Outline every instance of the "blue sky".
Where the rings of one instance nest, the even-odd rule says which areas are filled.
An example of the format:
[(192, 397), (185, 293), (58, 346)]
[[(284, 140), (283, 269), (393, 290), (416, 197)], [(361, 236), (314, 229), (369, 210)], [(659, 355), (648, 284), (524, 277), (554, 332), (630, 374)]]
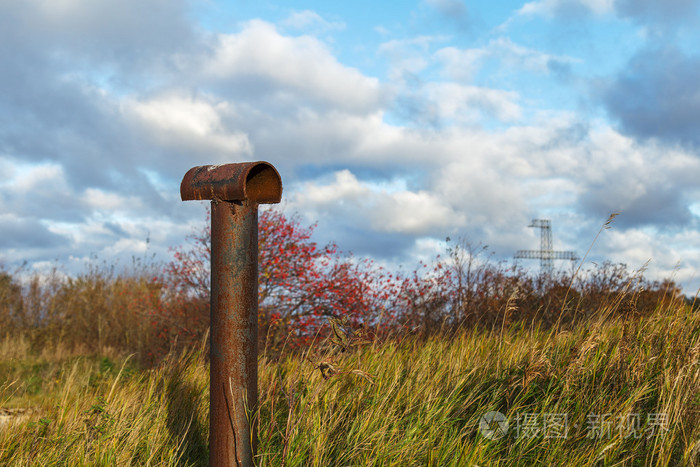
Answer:
[(45, 270), (58, 262), (68, 271), (80, 271), (91, 258), (122, 263), (144, 255), (167, 261), (169, 247), (177, 245), (204, 220), (203, 204), (179, 202), (179, 182), (190, 166), (265, 159), (279, 168), (285, 187), (283, 209), (310, 224), (318, 220), (317, 241), (336, 241), (342, 249), (389, 265), (410, 268), (444, 250), (446, 236), (488, 244), (496, 259), (510, 260), (516, 250), (538, 248), (538, 233), (527, 227), (533, 217), (553, 220), (555, 249), (584, 253), (611, 211), (621, 214), (593, 247), (588, 260), (623, 262), (635, 270), (648, 262), (648, 278), (674, 277), (690, 295), (700, 286), (700, 130), (700, 2), (691, 0), (544, 0), (528, 2), (464, 2), (457, 0), (422, 0), (411, 2), (314, 2), (182, 0), (6, 0), (0, 3), (0, 226), (0, 260), (7, 268), (27, 261), (32, 269)]

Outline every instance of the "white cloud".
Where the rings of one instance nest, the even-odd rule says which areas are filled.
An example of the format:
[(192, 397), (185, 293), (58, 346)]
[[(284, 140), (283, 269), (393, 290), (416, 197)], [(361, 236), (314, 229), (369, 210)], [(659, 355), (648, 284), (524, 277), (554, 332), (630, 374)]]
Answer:
[(10, 31), (17, 29), (26, 45), (43, 48), (48, 51), (61, 51), (53, 57), (59, 61), (72, 57), (89, 57), (92, 68), (106, 63), (137, 74), (170, 58), (170, 54), (197, 44), (197, 38), (185, 15), (185, 0), (122, 0), (118, 1), (104, 0), (4, 0), (0, 5), (0, 15), (9, 21), (2, 26), (7, 25)]
[(471, 82), (477, 73), (489, 59), (516, 71), (527, 71), (542, 74), (549, 74), (553, 63), (561, 65), (579, 63), (579, 59), (567, 56), (548, 54), (535, 49), (525, 47), (515, 43), (509, 37), (500, 37), (490, 41), (487, 45), (481, 48), (465, 49), (460, 49), (453, 47), (448, 47), (438, 50), (434, 55), (434, 59), (442, 64), (445, 75), (452, 79), (462, 82)]
[[(496, 171), (490, 162), (503, 156), (498, 154), (481, 153), (470, 150), (469, 146), (464, 146), (462, 160), (443, 165), (433, 175), (432, 182), (433, 190), (438, 193), (441, 199), (448, 200), (455, 210), (463, 215), (465, 220), (463, 226), (470, 236), (476, 235), (479, 241), (485, 240), (485, 230), (494, 227), (503, 227), (520, 218), (526, 218), (529, 207), (526, 198), (526, 185), (507, 171)], [(487, 240), (492, 243), (497, 240), (497, 235)]]
[(488, 47), (490, 55), (496, 57), (500, 57), (506, 62), (513, 66), (540, 73), (549, 73), (551, 62), (564, 63), (574, 63), (581, 62), (581, 60), (566, 56), (547, 54), (535, 49), (528, 48), (514, 43), (507, 37), (501, 37), (491, 41)]
[(33, 165), (29, 164), (17, 164), (14, 171), (14, 175), (6, 178), (0, 185), (0, 206), (5, 211), (17, 214), (19, 220), (33, 222), (38, 219), (53, 220), (68, 218), (76, 220), (82, 217), (83, 206), (75, 196), (75, 192), (68, 182), (66, 171), (62, 165), (54, 162)]
[(598, 15), (604, 15), (613, 12), (614, 8), (614, 0), (542, 0), (527, 3), (515, 13), (522, 16), (533, 15), (538, 15), (550, 17), (562, 13), (569, 11), (575, 11), (578, 9), (582, 9)]
[[(363, 137), (365, 142), (374, 142), (370, 153), (375, 157), (362, 160), (361, 167), (396, 167), (395, 177), (407, 176), (401, 169), (406, 163), (424, 175), (417, 182), (398, 184), (361, 180), (350, 170), (337, 171), (331, 180), (322, 179), (292, 186), (288, 194), (293, 200), (289, 207), (307, 213), (312, 219), (338, 225), (354, 218), (353, 226), (375, 232), (390, 231), (405, 235), (432, 236), (454, 235), (461, 232), (476, 240), (484, 240), (507, 251), (520, 232), (526, 232), (530, 218), (562, 212), (574, 216), (569, 222), (580, 223), (581, 219), (604, 219), (618, 205), (626, 208), (619, 224), (623, 229), (644, 220), (644, 206), (650, 196), (665, 192), (671, 178), (677, 179), (681, 186), (692, 186), (690, 175), (682, 176), (684, 172), (697, 173), (693, 167), (699, 164), (689, 153), (666, 148), (640, 147), (607, 126), (597, 127), (580, 135), (574, 120), (552, 115), (551, 120), (541, 120), (538, 125), (513, 127), (508, 132), (488, 132), (476, 129), (450, 128), (431, 133), (403, 130), (394, 137), (381, 139), (382, 126), (368, 127)], [(597, 199), (606, 200), (610, 205), (599, 207), (592, 202)], [(352, 165), (353, 157), (347, 156), (347, 163)], [(570, 229), (573, 225), (562, 225), (561, 229)]]
[(270, 98), (291, 100), (298, 105), (310, 105), (316, 103), (347, 112), (365, 112), (378, 109), (383, 98), (378, 79), (365, 76), (357, 70), (340, 64), (324, 43), (311, 36), (292, 37), (281, 35), (273, 25), (259, 20), (248, 22), (240, 34), (218, 34), (212, 57), (203, 66), (204, 78), (215, 79), (222, 85), (244, 90), (248, 97), (257, 97), (263, 101)]
[(111, 245), (104, 249), (103, 253), (112, 257), (127, 255), (140, 254), (146, 253), (148, 250), (148, 244), (145, 239), (141, 240), (133, 238), (122, 238), (112, 245)]
[(366, 198), (369, 193), (368, 187), (364, 185), (348, 170), (342, 170), (334, 174), (334, 180), (328, 184), (318, 185), (310, 183), (306, 184), (303, 195), (304, 204), (309, 203), (316, 205), (328, 205), (343, 204), (347, 200), (352, 204), (358, 204), (362, 203), (362, 198)]
[(159, 144), (208, 151), (227, 157), (238, 157), (251, 154), (253, 149), (247, 135), (234, 129), (227, 128), (223, 122), (223, 118), (233, 113), (230, 104), (226, 101), (203, 97), (187, 97), (177, 92), (145, 100), (130, 99), (124, 102), (124, 111), (137, 118)]
[(485, 49), (476, 48), (468, 49), (459, 49), (455, 47), (446, 47), (439, 50), (434, 54), (434, 58), (443, 65), (446, 75), (453, 79), (462, 82), (468, 82), (472, 80), (481, 67), (484, 59), (489, 57), (490, 53)]
[(448, 82), (442, 83), (430, 83), (425, 86), (424, 90), (429, 102), (433, 104), (439, 119), (443, 121), (447, 121), (471, 124), (478, 123), (486, 115), (504, 122), (511, 122), (521, 118), (521, 109), (517, 102), (519, 95), (515, 92), (464, 85)]
[(664, 146), (653, 143), (640, 144), (633, 139), (620, 134), (609, 128), (591, 133), (591, 150), (578, 169), (583, 188), (580, 201), (584, 209), (599, 215), (607, 211), (620, 211), (625, 215), (620, 220), (628, 225), (653, 224), (675, 226), (686, 225), (693, 217), (688, 202), (700, 193), (694, 181), (693, 173), (700, 171), (700, 160), (692, 153), (686, 150)]
[(416, 192), (406, 191), (391, 193), (382, 192), (373, 203), (374, 207), (371, 211), (371, 226), (373, 230), (413, 235), (431, 234), (442, 229), (449, 229), (464, 222), (464, 215), (456, 212), (434, 193), (422, 190)]
[(304, 10), (302, 11), (295, 11), (290, 14), (289, 17), (281, 22), (281, 26), (294, 30), (311, 30), (316, 34), (321, 34), (330, 31), (345, 29), (346, 25), (342, 22), (328, 22), (317, 13), (311, 10)]
[(83, 200), (86, 206), (95, 210), (104, 210), (114, 212), (116, 211), (129, 212), (142, 208), (142, 202), (141, 198), (133, 196), (129, 197), (113, 192), (108, 192), (100, 189), (88, 188), (83, 195)]
[(60, 164), (52, 163), (46, 164), (30, 165), (20, 169), (16, 166), (15, 169), (15, 176), (11, 178), (11, 182), (8, 185), (13, 192), (36, 196), (40, 192), (50, 191), (59, 188), (65, 190), (67, 187), (63, 168)]
[[(622, 231), (616, 229), (614, 225), (611, 229), (604, 232), (600, 239), (600, 244), (594, 246), (594, 250), (597, 256), (625, 264), (632, 270), (638, 270), (646, 265), (644, 277), (651, 279), (671, 278), (680, 284), (698, 284), (699, 278), (696, 266), (700, 260), (700, 243), (694, 230), (684, 230), (673, 232), (667, 232), (653, 228), (635, 228)], [(697, 291), (692, 289), (684, 291), (689, 294), (693, 294)]]
[(358, 226), (376, 232), (387, 232), (405, 235), (423, 235), (463, 223), (464, 216), (456, 212), (434, 193), (426, 190), (411, 191), (403, 188), (405, 183), (386, 184), (361, 181), (349, 170), (343, 170), (335, 173), (331, 181), (307, 182), (294, 190), (292, 206), (306, 212), (323, 213), (324, 217), (341, 215), (347, 219), (354, 219)]
[(379, 55), (387, 59), (391, 65), (390, 78), (395, 81), (403, 81), (405, 73), (415, 74), (420, 72), (426, 68), (429, 64), (429, 52), (433, 44), (439, 43), (448, 40), (448, 36), (419, 36), (408, 39), (393, 39), (382, 43), (378, 48)]

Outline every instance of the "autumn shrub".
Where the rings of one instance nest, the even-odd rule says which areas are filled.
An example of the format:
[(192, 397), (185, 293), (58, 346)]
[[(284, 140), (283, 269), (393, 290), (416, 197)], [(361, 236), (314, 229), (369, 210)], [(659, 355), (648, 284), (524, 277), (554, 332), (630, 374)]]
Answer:
[(152, 363), (169, 351), (174, 341), (173, 335), (163, 335), (167, 331), (162, 316), (177, 316), (177, 312), (168, 299), (161, 276), (154, 273), (152, 267), (143, 267), (116, 273), (114, 268), (90, 265), (86, 271), (75, 276), (64, 275), (55, 270), (48, 274), (0, 272), (0, 318), (2, 337), (22, 335), (27, 338), (34, 350), (40, 352), (46, 348), (54, 348), (58, 345), (83, 352), (100, 353), (115, 351), (135, 354), (142, 363)]
[(0, 328), (8, 332), (12, 332), (23, 325), (23, 297), (21, 285), (16, 280), (11, 273), (4, 271), (0, 271)]
[[(327, 317), (343, 318), (355, 326), (373, 324), (379, 327), (390, 320), (393, 307), (389, 304), (398, 293), (396, 277), (368, 259), (360, 259), (342, 253), (334, 243), (322, 246), (311, 240), (315, 226), (303, 227), (297, 217), (286, 217), (281, 211), (271, 209), (262, 211), (259, 218), (259, 333), (261, 346), (279, 350), (282, 346), (294, 347), (305, 346), (321, 329)], [(173, 260), (167, 267), (167, 285), (175, 297), (187, 297), (191, 306), (196, 306), (202, 312), (199, 335), (207, 325), (210, 282), (211, 231), (208, 222), (205, 227), (189, 237), (188, 245), (173, 249)]]

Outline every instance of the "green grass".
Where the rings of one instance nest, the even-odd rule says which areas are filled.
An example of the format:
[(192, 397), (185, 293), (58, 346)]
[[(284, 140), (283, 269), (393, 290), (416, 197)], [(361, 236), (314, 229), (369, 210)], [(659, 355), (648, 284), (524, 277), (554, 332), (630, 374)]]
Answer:
[[(564, 331), (544, 331), (515, 325), (505, 329), (474, 330), (422, 340), (412, 337), (335, 354), (311, 348), (306, 356), (288, 356), (277, 363), (262, 356), (259, 363), (260, 396), (258, 465), (332, 466), (612, 465), (700, 465), (700, 315), (683, 306), (674, 306), (640, 318), (609, 317), (604, 309), (593, 319)], [(22, 339), (6, 337), (0, 344), (0, 406), (35, 408), (25, 420), (0, 429), (0, 465), (208, 465), (208, 366), (199, 348), (170, 358), (154, 369), (139, 369), (131, 358), (114, 354), (92, 355), (55, 348), (34, 354)], [(488, 411), (501, 411), (511, 423), (507, 435), (500, 439), (488, 440), (479, 430), (479, 419)], [(606, 415), (611, 422), (609, 434), (598, 436), (590, 429), (595, 415)], [(666, 417), (662, 432), (645, 437), (653, 413)], [(633, 432), (618, 429), (619, 420), (633, 419), (638, 413), (640, 426)], [(332, 362), (337, 372), (325, 380), (317, 367), (321, 361)], [(567, 432), (561, 430), (564, 415)]]

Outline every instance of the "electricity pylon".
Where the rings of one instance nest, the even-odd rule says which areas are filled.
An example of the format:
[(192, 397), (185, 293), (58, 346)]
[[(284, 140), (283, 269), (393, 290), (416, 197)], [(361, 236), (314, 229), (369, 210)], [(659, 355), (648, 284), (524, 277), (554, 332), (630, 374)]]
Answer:
[(517, 251), (514, 257), (517, 259), (540, 259), (541, 273), (551, 276), (553, 269), (553, 260), (558, 259), (568, 259), (576, 262), (578, 258), (574, 251), (554, 251), (552, 245), (552, 240), (551, 221), (548, 219), (534, 219), (528, 227), (540, 228), (541, 233), (541, 245), (540, 250), (521, 250)]

